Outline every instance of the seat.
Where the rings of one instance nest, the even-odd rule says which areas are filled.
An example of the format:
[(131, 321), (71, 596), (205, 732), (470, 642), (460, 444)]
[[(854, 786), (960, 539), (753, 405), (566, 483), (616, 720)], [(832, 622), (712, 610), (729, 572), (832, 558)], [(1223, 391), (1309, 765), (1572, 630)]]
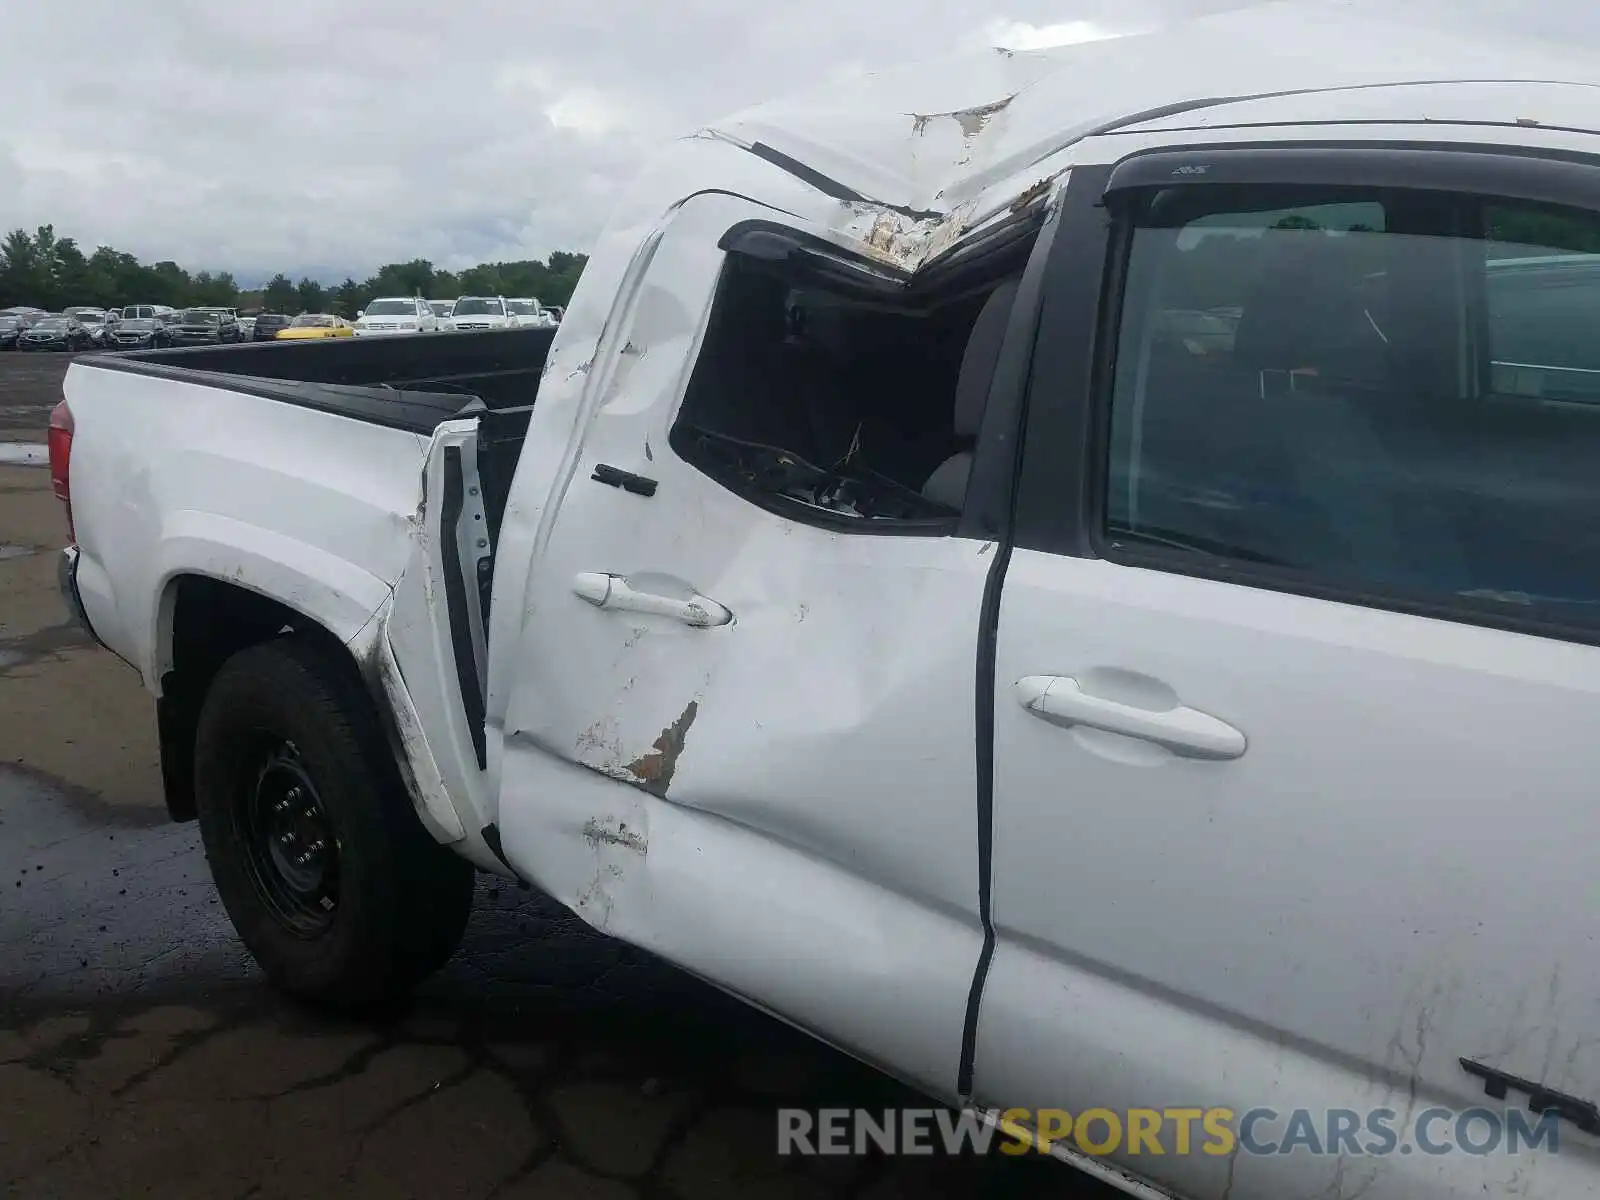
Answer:
[(941, 462), (924, 481), (921, 492), (925, 498), (957, 510), (963, 508), (973, 459), (973, 448), (980, 430), (992, 379), (999, 360), (1004, 335), (1020, 280), (1013, 278), (999, 284), (984, 303), (969, 335), (956, 384), (952, 416), (953, 432), (964, 447)]
[(1266, 373), (1312, 372), (1316, 376), (1372, 387), (1394, 387), (1385, 336), (1358, 296), (1359, 267), (1323, 235), (1296, 233), (1287, 236), (1306, 241), (1302, 246), (1275, 246), (1244, 305), (1234, 339), (1234, 363)]

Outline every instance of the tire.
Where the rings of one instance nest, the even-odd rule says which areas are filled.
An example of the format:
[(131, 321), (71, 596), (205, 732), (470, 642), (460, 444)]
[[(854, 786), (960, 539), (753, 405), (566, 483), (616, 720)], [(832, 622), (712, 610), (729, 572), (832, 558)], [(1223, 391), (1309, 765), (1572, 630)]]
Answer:
[(358, 682), (309, 638), (291, 635), (241, 651), (224, 664), (209, 688), (198, 722), (194, 775), (198, 818), (204, 847), (221, 900), (246, 947), (276, 988), (305, 1002), (347, 1011), (383, 1005), (399, 998), (449, 960), (460, 940), (471, 908), (475, 876), (472, 865), (432, 839), (415, 814), (378, 725), (372, 704)]

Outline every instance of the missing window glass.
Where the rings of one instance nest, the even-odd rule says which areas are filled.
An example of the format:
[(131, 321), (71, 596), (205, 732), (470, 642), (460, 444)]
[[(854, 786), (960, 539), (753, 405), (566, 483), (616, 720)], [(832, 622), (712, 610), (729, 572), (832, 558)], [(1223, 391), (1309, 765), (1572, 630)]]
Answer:
[(792, 518), (837, 528), (899, 532), (948, 532), (960, 514), (971, 456), (1015, 285), (1007, 280), (967, 281), (960, 290), (917, 301), (887, 293), (878, 301), (797, 279), (781, 265), (732, 252), (723, 273), (704, 344), (670, 440), (683, 459), (750, 501)]

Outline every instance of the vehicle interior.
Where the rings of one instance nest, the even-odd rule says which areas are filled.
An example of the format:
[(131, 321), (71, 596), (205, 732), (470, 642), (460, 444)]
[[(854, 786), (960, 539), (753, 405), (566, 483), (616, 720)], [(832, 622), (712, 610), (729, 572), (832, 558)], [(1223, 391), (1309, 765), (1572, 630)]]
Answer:
[[(1388, 195), (1330, 229), (1328, 197), (1223, 197), (1213, 190), (1203, 202), (1174, 198), (1147, 211), (1135, 236), (1117, 360), (1107, 521), (1112, 536), (1412, 592), (1578, 614), (1600, 602), (1600, 534), (1573, 516), (1594, 509), (1592, 461), (1600, 414), (1588, 367), (1597, 364), (1589, 331), (1600, 314), (1600, 253), (1592, 256), (1582, 277), (1521, 267), (1511, 272), (1489, 266), (1483, 214), (1421, 196)], [(1271, 210), (1266, 230), (1198, 237), (1208, 206), (1231, 206), (1237, 224), (1250, 209)]]
[(921, 288), (825, 253), (730, 253), (717, 292), (707, 334), (671, 435), (671, 445), (683, 459), (747, 499), (795, 519), (860, 528), (949, 530), (962, 510), (975, 445), (1022, 267), (1033, 242), (1031, 227), (1002, 247)]

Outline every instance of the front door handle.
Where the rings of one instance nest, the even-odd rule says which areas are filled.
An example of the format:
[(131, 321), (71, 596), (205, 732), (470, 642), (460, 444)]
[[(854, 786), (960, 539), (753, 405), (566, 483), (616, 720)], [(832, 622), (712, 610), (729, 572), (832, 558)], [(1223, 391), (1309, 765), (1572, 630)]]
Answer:
[(731, 612), (723, 606), (685, 586), (664, 578), (629, 577), (605, 573), (585, 572), (576, 577), (573, 588), (575, 594), (601, 609), (636, 612), (668, 617), (698, 628), (709, 628), (728, 624), (732, 618)]
[(1093, 728), (1155, 743), (1182, 757), (1212, 760), (1227, 760), (1242, 757), (1248, 744), (1243, 732), (1204, 712), (1180, 705), (1163, 710), (1141, 708), (1085, 693), (1075, 678), (1064, 676), (1030, 676), (1019, 680), (1015, 686), (1019, 702), (1031, 714), (1057, 725)]

